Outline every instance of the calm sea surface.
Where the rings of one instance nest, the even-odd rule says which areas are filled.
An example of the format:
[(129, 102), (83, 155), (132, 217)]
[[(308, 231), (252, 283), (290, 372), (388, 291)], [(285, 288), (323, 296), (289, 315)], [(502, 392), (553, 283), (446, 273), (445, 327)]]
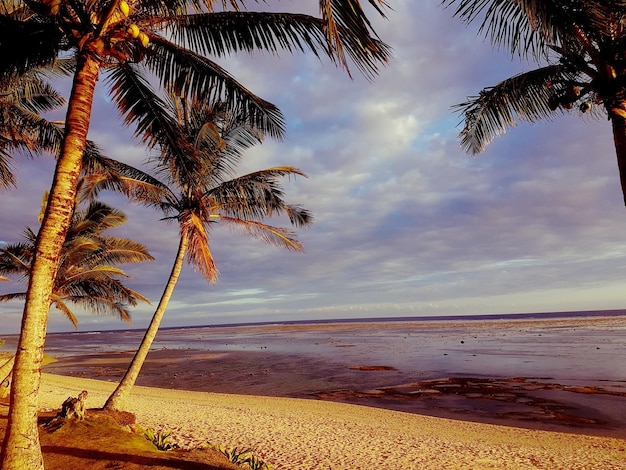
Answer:
[[(564, 315), (536, 315), (432, 319), (394, 319), (366, 321), (241, 325), (164, 329), (160, 331), (138, 379), (137, 385), (198, 391), (322, 399), (446, 417), (570, 432), (626, 437), (626, 312), (602, 312), (598, 315), (587, 312)], [(48, 334), (46, 352), (58, 360), (44, 367), (45, 372), (111, 381), (119, 381), (144, 334), (139, 330), (62, 333)], [(15, 351), (16, 337), (6, 337), (5, 351)]]
[[(261, 325), (164, 329), (160, 331), (153, 345), (154, 350), (188, 350), (208, 352), (248, 351), (291, 355), (344, 365), (385, 365), (406, 373), (419, 373), (421, 378), (447, 376), (497, 376), (552, 377), (564, 381), (626, 380), (626, 315), (615, 316), (556, 319), (518, 318), (512, 321), (475, 319), (427, 321), (390, 321), (337, 323)], [(143, 331), (128, 331), (49, 334), (45, 351), (55, 357), (128, 351), (135, 349), (141, 340)]]

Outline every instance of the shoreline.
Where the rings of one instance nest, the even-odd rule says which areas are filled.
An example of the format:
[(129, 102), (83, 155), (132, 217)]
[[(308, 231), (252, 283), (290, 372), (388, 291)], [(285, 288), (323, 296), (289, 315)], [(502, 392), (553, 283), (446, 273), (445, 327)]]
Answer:
[[(316, 400), (182, 391), (135, 386), (129, 411), (135, 414), (140, 426), (172, 431), (172, 437), (184, 448), (195, 447), (208, 441), (229, 446), (250, 447), (277, 470), (350, 470), (384, 468), (388, 470), (461, 468), (526, 470), (544, 468), (567, 468), (571, 470), (594, 468), (617, 470), (626, 468), (626, 440), (619, 439), (533, 430), (432, 417), (368, 407)], [(58, 409), (67, 396), (74, 396), (82, 389), (89, 390), (88, 409), (101, 407), (114, 387), (114, 383), (82, 378), (67, 377), (44, 373), (40, 393), (40, 409), (50, 411)]]
[[(138, 385), (169, 389), (313, 399), (362, 405), (416, 414), (519, 427), (622, 438), (626, 438), (626, 366), (619, 360), (626, 317), (595, 318), (536, 320), (521, 319), (463, 323), (458, 322), (321, 324), (313, 325), (274, 325), (165, 331), (159, 333), (138, 380)], [(59, 359), (44, 368), (44, 372), (116, 382), (120, 380), (140, 339), (133, 335), (103, 335), (84, 335), (88, 341), (77, 341), (74, 335), (54, 339), (47, 346)]]
[[(311, 362), (304, 357), (298, 358), (252, 352), (220, 352), (159, 350), (150, 352), (136, 385), (174, 391), (217, 393), (304, 399), (350, 404), (427, 416), (532, 429), (626, 439), (626, 428), (622, 416), (626, 399), (626, 383), (595, 381), (561, 383), (555, 380), (537, 377), (476, 377), (442, 376), (434, 379), (418, 380), (385, 366), (352, 366), (346, 363), (332, 370), (326, 363)], [(117, 384), (133, 356), (132, 352), (64, 357), (45, 366), (43, 372), (79, 379), (93, 379)], [(320, 376), (322, 367), (326, 374), (331, 374), (328, 380)], [(308, 368), (308, 375), (303, 375), (302, 368)], [(296, 370), (286, 370), (293, 363)], [(346, 377), (339, 382), (342, 373)]]

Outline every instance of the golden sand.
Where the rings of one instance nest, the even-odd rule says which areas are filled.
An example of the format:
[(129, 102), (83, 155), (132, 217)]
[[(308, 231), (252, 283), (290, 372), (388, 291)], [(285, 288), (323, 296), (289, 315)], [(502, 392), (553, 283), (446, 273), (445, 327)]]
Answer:
[[(171, 430), (174, 439), (182, 448), (192, 448), (207, 442), (229, 446), (251, 447), (260, 458), (274, 464), (275, 470), (328, 470), (503, 469), (527, 470), (531, 469), (596, 470), (626, 469), (626, 440), (533, 430), (437, 418), (367, 407), (313, 400), (180, 391), (136, 386), (129, 411), (136, 415), (138, 424), (146, 428)], [(88, 408), (100, 408), (114, 387), (114, 383), (85, 379), (44, 374), (40, 394), (41, 410), (56, 410), (68, 396), (76, 396), (83, 388), (89, 391)]]

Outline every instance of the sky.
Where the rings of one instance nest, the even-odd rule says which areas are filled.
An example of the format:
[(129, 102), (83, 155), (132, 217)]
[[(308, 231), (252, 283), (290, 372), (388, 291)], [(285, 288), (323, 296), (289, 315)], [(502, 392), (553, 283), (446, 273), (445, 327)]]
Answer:
[[(272, 56), (264, 54), (234, 56), (218, 61), (252, 91), (279, 106), (287, 120), (287, 136), (283, 142), (269, 140), (247, 152), (237, 172), (241, 174), (277, 165), (295, 165), (309, 177), (284, 181), (287, 202), (307, 207), (315, 217), (314, 225), (297, 231), (305, 247), (304, 253), (285, 251), (224, 227), (213, 228), (210, 245), (220, 271), (218, 282), (212, 285), (186, 265), (162, 324), (166, 327), (291, 320), (488, 314), (613, 309), (626, 308), (626, 220), (609, 121), (575, 113), (532, 125), (521, 124), (496, 140), (482, 155), (468, 156), (459, 146), (460, 117), (452, 107), (486, 87), (536, 66), (494, 48), (477, 33), (477, 25), (467, 26), (437, 2), (395, 0), (385, 20), (368, 10), (378, 35), (393, 48), (393, 58), (371, 82), (354, 70), (352, 79), (328, 61), (306, 54)], [(132, 308), (132, 328), (145, 328), (165, 286), (177, 247), (177, 226), (161, 221), (158, 212), (132, 205), (115, 195), (103, 198), (126, 212), (129, 221), (115, 233), (145, 244), (157, 261), (122, 267), (133, 278), (126, 282), (153, 302)], [(48, 157), (15, 161), (19, 188), (0, 194), (0, 244), (17, 242), (26, 226), (36, 228), (42, 194), (52, 180), (53, 160)], [(89, 136), (110, 156), (139, 167), (150, 156), (122, 125), (102, 86), (98, 88)], [(13, 302), (0, 305), (0, 334), (19, 333), (23, 304)], [(79, 312), (79, 331), (130, 328), (116, 318)], [(50, 310), (49, 331), (73, 331), (72, 325), (55, 309)], [(16, 292), (22, 285), (0, 282), (0, 292)], [(294, 2), (279, 2), (282, 9), (294, 9)]]

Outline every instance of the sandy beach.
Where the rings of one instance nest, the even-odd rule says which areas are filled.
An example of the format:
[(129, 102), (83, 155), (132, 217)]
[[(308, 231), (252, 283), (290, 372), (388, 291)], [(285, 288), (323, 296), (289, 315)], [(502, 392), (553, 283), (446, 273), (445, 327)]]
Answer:
[[(619, 439), (525, 429), (438, 418), (381, 409), (316, 400), (169, 390), (136, 386), (130, 411), (136, 415), (138, 424), (155, 429), (172, 430), (174, 439), (183, 448), (193, 448), (208, 441), (229, 446), (250, 447), (278, 470), (335, 470), (382, 469), (386, 470), (443, 469), (565, 469), (569, 470), (626, 469), (626, 440)], [(88, 408), (100, 408), (114, 387), (113, 383), (89, 379), (44, 374), (40, 394), (41, 410), (55, 410), (69, 396), (74, 396), (84, 389), (89, 391)]]

